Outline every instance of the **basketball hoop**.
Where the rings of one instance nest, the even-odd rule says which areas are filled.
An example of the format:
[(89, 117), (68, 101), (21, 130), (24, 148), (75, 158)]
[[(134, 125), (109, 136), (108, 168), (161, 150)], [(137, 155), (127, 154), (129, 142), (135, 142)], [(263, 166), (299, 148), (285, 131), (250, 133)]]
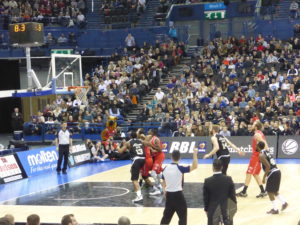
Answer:
[(77, 99), (78, 98), (83, 104), (83, 105), (87, 106), (88, 104), (87, 94), (89, 90), (89, 87), (87, 86), (69, 86), (68, 89), (68, 91), (74, 92), (74, 93)]

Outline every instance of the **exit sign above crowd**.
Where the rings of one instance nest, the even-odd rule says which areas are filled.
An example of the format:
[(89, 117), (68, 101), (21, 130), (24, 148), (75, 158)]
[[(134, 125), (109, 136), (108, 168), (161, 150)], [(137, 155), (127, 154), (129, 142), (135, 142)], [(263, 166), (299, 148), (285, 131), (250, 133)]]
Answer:
[(226, 15), (226, 11), (224, 10), (219, 10), (217, 11), (206, 11), (204, 12), (205, 16), (205, 19), (208, 20), (216, 20), (225, 19)]

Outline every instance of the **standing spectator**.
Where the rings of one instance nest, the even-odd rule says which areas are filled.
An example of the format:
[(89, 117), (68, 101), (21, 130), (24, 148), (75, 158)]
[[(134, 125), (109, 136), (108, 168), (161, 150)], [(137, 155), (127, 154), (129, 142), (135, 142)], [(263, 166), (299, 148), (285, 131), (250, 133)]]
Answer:
[(19, 112), (19, 108), (14, 108), (14, 112), (12, 114), (12, 122), (11, 120), (12, 125), (12, 129), (13, 131), (22, 130), (23, 128), (23, 117), (21, 113)]
[(297, 12), (299, 7), (298, 3), (294, 0), (293, 0), (291, 4), (290, 5), (290, 14), (291, 18), (297, 19)]
[(177, 42), (178, 38), (177, 35), (177, 31), (175, 27), (174, 26), (173, 24), (172, 26), (170, 26), (169, 32), (169, 36), (174, 40), (172, 41)]
[(212, 225), (216, 223), (214, 223), (214, 218), (216, 209), (220, 206), (224, 225), (228, 225), (233, 224), (227, 213), (228, 207), (228, 201), (229, 197), (234, 203), (237, 203), (234, 184), (231, 177), (225, 175), (221, 173), (222, 168), (222, 164), (221, 160), (215, 159), (213, 163), (213, 169), (214, 175), (210, 177), (205, 179), (203, 188), (204, 208), (208, 218), (208, 225)]
[(155, 96), (158, 102), (161, 102), (164, 97), (165, 93), (164, 95), (164, 92), (161, 91), (161, 88), (158, 88), (156, 94), (155, 92)]
[(77, 21), (79, 28), (84, 28), (86, 24), (85, 17), (80, 11), (77, 16)]
[(69, 152), (69, 149), (72, 148), (72, 143), (71, 134), (67, 128), (67, 124), (65, 121), (62, 125), (62, 129), (59, 131), (55, 140), (57, 150), (59, 151), (59, 156), (57, 166), (57, 170), (56, 168), (58, 175), (61, 171), (61, 168), (62, 160), (64, 160), (63, 168), (62, 170), (63, 174), (67, 174), (67, 168)]
[(32, 214), (27, 217), (27, 221), (26, 225), (40, 225), (40, 217), (36, 214)]
[(163, 187), (166, 197), (165, 209), (163, 215), (161, 222), (161, 224), (169, 224), (175, 212), (176, 212), (179, 218), (179, 225), (187, 225), (187, 206), (185, 198), (182, 191), (183, 189), (183, 174), (188, 173), (194, 170), (198, 167), (198, 156), (197, 158), (198, 149), (195, 147), (193, 155), (193, 162), (191, 166), (184, 167), (178, 164), (180, 160), (180, 152), (176, 150), (172, 152), (172, 164), (166, 166), (163, 172)]
[(137, 12), (140, 13), (144, 12), (146, 8), (146, 0), (138, 0)]
[(135, 39), (131, 34), (132, 33), (129, 33), (126, 38), (125, 40), (126, 48), (130, 51), (132, 51), (135, 46), (136, 46)]

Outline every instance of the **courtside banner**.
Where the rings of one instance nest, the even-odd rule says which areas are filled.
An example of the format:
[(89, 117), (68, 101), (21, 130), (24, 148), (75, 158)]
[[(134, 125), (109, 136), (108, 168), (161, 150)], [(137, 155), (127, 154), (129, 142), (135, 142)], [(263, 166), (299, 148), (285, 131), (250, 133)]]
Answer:
[(82, 144), (78, 145), (73, 145), (71, 150), (70, 151), (68, 162), (69, 167), (73, 167), (79, 165), (89, 162), (91, 158), (91, 153), (89, 149), (87, 149), (85, 144)]
[(7, 156), (0, 157), (0, 183), (6, 183), (21, 179), (26, 178), (25, 174), (23, 173), (21, 168), (15, 157), (15, 155), (5, 155)]
[(300, 136), (279, 136), (278, 141), (278, 158), (295, 159), (299, 159), (300, 157), (300, 148), (299, 150), (300, 144)]
[(24, 169), (28, 177), (41, 174), (47, 172), (55, 171), (57, 167), (58, 153), (56, 150), (56, 147), (51, 146), (53, 147), (47, 147), (47, 148), (28, 150), (30, 151), (17, 152), (16, 154)]
[[(170, 158), (170, 154), (175, 150), (180, 150), (182, 158), (192, 158), (193, 148), (197, 148), (199, 152), (199, 158), (201, 158), (212, 150), (212, 145), (210, 137), (163, 137), (161, 139), (165, 146), (163, 150), (166, 154), (166, 158)], [(231, 158), (249, 158), (252, 153), (252, 149), (251, 145), (252, 141), (252, 136), (235, 136), (233, 137), (227, 137), (231, 142), (241, 149), (241, 151), (246, 152), (245, 156), (240, 156), (236, 151), (229, 147)], [(266, 139), (269, 146), (269, 149), (275, 158), (277, 153), (277, 136), (267, 136)]]

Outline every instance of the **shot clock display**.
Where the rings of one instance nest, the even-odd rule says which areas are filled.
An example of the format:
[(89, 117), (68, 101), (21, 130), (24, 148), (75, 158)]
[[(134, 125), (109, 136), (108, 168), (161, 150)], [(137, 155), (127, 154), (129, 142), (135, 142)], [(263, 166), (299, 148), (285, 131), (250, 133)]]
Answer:
[(9, 25), (9, 27), (10, 43), (15, 46), (25, 46), (23, 47), (39, 46), (44, 44), (44, 27), (42, 23), (30, 22), (26, 22), (28, 23), (18, 23)]

